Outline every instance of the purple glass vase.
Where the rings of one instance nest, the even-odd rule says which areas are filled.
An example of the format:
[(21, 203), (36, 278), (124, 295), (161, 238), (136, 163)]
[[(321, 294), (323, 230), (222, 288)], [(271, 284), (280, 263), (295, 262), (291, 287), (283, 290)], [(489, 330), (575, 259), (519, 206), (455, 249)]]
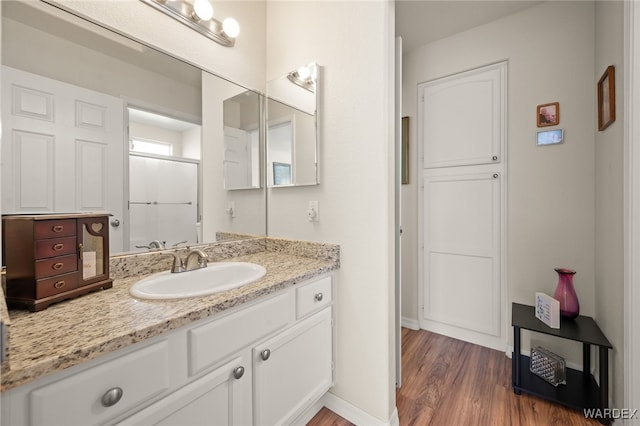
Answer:
[(569, 319), (574, 319), (579, 315), (580, 307), (573, 283), (573, 277), (576, 271), (564, 268), (553, 268), (558, 274), (558, 280), (557, 287), (554, 294), (554, 298), (559, 301), (560, 307), (560, 313), (562, 317)]

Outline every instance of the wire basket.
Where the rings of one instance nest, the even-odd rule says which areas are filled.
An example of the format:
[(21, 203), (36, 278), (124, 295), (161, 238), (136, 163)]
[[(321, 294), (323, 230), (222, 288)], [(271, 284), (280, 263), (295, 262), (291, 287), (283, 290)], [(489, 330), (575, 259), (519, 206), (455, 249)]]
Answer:
[(566, 384), (566, 364), (564, 359), (556, 354), (542, 347), (538, 346), (531, 352), (530, 371), (546, 381), (552, 385), (557, 387), (560, 384)]

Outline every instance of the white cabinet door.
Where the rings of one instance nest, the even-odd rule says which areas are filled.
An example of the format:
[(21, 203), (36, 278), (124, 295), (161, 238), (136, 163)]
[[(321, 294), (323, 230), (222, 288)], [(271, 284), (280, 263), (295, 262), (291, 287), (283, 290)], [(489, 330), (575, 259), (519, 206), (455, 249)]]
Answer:
[(327, 308), (253, 349), (254, 377), (254, 425), (276, 425), (287, 424), (303, 411), (309, 403), (317, 399), (329, 389), (332, 384), (332, 342), (331, 309)]
[[(123, 103), (121, 99), (12, 68), (2, 66), (2, 159), (2, 213), (17, 213), (103, 211), (113, 214), (112, 220), (123, 220), (124, 197), (123, 164), (124, 139), (123, 126)], [(110, 227), (110, 249), (112, 253), (123, 252), (123, 227)]]
[[(490, 347), (499, 347), (502, 341), (501, 324), (501, 235), (500, 231), (501, 211), (500, 174), (478, 173), (443, 175), (439, 173), (424, 177), (424, 266), (423, 319), (429, 330), (452, 335), (451, 327), (468, 334), (463, 340), (482, 339), (475, 342)], [(473, 333), (477, 337), (469, 337)]]
[(424, 168), (432, 168), (496, 163), (502, 160), (501, 148), (503, 136), (505, 95), (503, 82), (506, 68), (503, 64), (496, 64), (426, 83), (421, 86), (422, 109), (421, 113), (422, 125), (422, 139), (424, 142)]
[(251, 351), (247, 349), (227, 363), (191, 383), (151, 406), (119, 423), (118, 426), (133, 425), (192, 426), (217, 425), (239, 426), (251, 424), (251, 402), (252, 394)]

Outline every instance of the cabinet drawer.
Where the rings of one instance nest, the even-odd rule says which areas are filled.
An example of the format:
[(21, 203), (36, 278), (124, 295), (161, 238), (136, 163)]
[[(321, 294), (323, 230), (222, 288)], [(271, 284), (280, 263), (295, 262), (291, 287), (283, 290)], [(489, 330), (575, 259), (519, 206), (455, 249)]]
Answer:
[(39, 280), (36, 283), (36, 299), (40, 299), (71, 290), (76, 288), (78, 283), (78, 274), (74, 272), (71, 273)]
[(330, 304), (332, 300), (332, 284), (331, 277), (326, 277), (299, 288), (296, 291), (296, 304), (297, 318), (301, 318)]
[(70, 237), (40, 240), (35, 241), (35, 255), (36, 259), (40, 259), (71, 254), (75, 254), (77, 248), (76, 245), (76, 239), (75, 235)]
[(40, 279), (57, 275), (63, 274), (77, 270), (78, 262), (77, 256), (74, 254), (72, 255), (63, 256), (41, 260), (37, 260), (35, 263), (35, 276), (37, 280)]
[(76, 236), (76, 221), (73, 219), (63, 219), (61, 220), (51, 220), (35, 221), (34, 228), (34, 233), (35, 239), (45, 239), (70, 236)]
[(291, 315), (291, 304), (288, 292), (255, 305), (188, 331), (189, 359), (189, 373), (193, 375), (215, 364), (235, 352), (270, 333), (286, 326)]
[[(29, 394), (29, 408), (32, 424), (45, 425), (79, 425), (102, 424), (108, 420), (139, 406), (169, 388), (169, 347), (167, 341), (162, 341), (81, 372), (35, 390)], [(110, 406), (104, 406), (103, 397), (109, 391), (118, 388), (122, 390), (122, 397)]]

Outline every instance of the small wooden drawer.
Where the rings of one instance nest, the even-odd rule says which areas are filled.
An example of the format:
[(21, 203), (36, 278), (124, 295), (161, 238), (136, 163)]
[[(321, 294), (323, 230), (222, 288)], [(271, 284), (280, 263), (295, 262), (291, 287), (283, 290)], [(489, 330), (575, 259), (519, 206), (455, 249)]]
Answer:
[(37, 260), (35, 263), (35, 277), (37, 280), (76, 271), (78, 267), (78, 261), (77, 256), (74, 254), (70, 255), (57, 257), (41, 260)]
[(77, 249), (76, 244), (76, 239), (75, 235), (70, 237), (52, 239), (38, 240), (35, 243), (35, 248), (36, 252), (35, 255), (36, 259), (40, 259), (71, 254), (75, 254)]
[(44, 298), (75, 289), (78, 283), (78, 273), (71, 273), (57, 276), (43, 279), (36, 281), (36, 299)]
[(34, 227), (35, 229), (34, 236), (36, 240), (72, 236), (76, 236), (76, 221), (73, 219), (62, 219), (60, 220), (51, 220), (35, 221)]
[(331, 277), (325, 277), (296, 289), (296, 304), (297, 318), (301, 318), (330, 304), (332, 300), (332, 282)]

